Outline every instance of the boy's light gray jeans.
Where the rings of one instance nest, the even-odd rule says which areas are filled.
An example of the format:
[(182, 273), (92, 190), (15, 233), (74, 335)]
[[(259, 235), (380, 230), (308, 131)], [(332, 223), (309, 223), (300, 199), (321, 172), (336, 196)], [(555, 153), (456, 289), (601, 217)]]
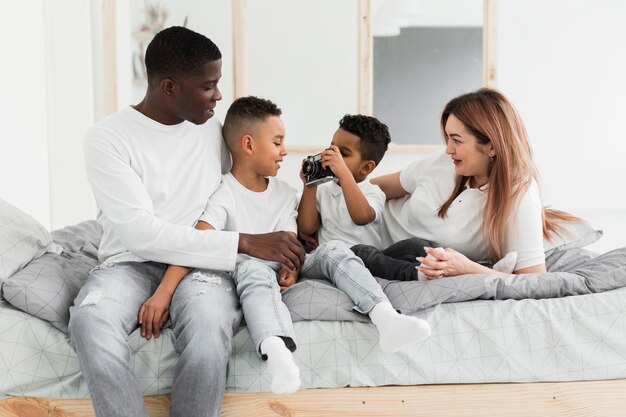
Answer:
[[(147, 417), (142, 394), (129, 364), (131, 351), (126, 339), (136, 328), (139, 308), (154, 292), (160, 281), (167, 265), (153, 262), (124, 262), (116, 264), (103, 264), (93, 270), (87, 282), (80, 291), (71, 310), (69, 328), (70, 339), (78, 357), (98, 417)], [(194, 275), (193, 270), (178, 286), (171, 301), (170, 318), (176, 339), (175, 348), (179, 356), (173, 379), (170, 413), (171, 417), (219, 416), (225, 387), (227, 365), (232, 349), (232, 338), (241, 321), (241, 312), (233, 280), (228, 273), (213, 271)]]
[[(248, 330), (259, 354), (261, 341), (270, 336), (281, 336), (290, 350), (295, 351), (295, 334), (290, 314), (286, 306), (282, 301), (280, 290), (277, 280), (280, 264), (253, 258), (248, 258), (238, 262), (233, 275), (236, 284)], [(300, 271), (299, 280), (310, 279), (326, 279), (351, 298), (355, 305), (354, 309), (364, 314), (369, 313), (378, 303), (388, 300), (381, 287), (361, 261), (344, 242), (332, 241), (321, 245), (314, 251), (308, 254)]]

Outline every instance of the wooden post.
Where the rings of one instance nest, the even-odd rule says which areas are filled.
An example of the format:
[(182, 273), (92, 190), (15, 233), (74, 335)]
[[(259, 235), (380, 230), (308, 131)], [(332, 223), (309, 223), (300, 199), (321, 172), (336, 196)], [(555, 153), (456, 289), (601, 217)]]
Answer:
[(373, 111), (373, 45), (371, 0), (358, 0), (358, 84), (358, 97), (357, 101), (358, 109), (358, 113), (366, 115), (372, 115)]
[(103, 53), (104, 103), (103, 110), (105, 116), (117, 111), (118, 94), (117, 93), (117, 70), (116, 47), (116, 21), (115, 17), (116, 11), (116, 0), (102, 0), (102, 20), (103, 42)]
[(485, 86), (495, 88), (497, 84), (496, 57), (496, 43), (497, 21), (497, 0), (484, 0), (483, 39), (483, 82)]
[(246, 42), (247, 4), (247, 0), (232, 0), (232, 19), (233, 41), (233, 84), (234, 99), (241, 97), (246, 95)]

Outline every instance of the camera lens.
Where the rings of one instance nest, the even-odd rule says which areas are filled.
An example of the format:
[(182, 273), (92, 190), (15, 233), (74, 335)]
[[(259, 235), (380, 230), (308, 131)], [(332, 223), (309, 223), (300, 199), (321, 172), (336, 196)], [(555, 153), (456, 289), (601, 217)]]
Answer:
[(311, 175), (315, 170), (315, 165), (313, 162), (309, 161), (304, 161), (302, 168), (304, 174), (307, 175)]

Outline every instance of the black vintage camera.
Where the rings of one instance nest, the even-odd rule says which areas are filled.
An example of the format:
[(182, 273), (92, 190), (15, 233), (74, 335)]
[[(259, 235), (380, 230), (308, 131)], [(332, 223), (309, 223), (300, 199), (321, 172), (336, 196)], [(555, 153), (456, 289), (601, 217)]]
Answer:
[(302, 169), (305, 176), (306, 182), (305, 180), (306, 185), (317, 184), (321, 184), (328, 181), (332, 180), (335, 176), (331, 169), (329, 167), (323, 168), (321, 160), (321, 153), (315, 155), (307, 156), (305, 161), (303, 162)]

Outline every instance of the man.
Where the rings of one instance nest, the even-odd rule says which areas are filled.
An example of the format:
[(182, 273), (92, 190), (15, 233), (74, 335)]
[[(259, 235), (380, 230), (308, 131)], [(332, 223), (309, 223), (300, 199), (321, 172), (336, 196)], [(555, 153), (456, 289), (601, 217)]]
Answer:
[(202, 35), (181, 27), (171, 27), (158, 33), (148, 47), (145, 58), (149, 85), (144, 99), (134, 107), (128, 107), (98, 123), (88, 132), (85, 142), (87, 174), (99, 209), (98, 220), (104, 230), (98, 257), (104, 263), (93, 270), (72, 307), (69, 332), (94, 403), (96, 416), (147, 416), (139, 386), (129, 366), (130, 354), (127, 338), (136, 327), (139, 307), (154, 293), (168, 263), (214, 270), (214, 277), (191, 276), (181, 282), (173, 295), (169, 313), (179, 356), (172, 387), (171, 416), (219, 416), (224, 391), (227, 361), (230, 355), (232, 336), (241, 319), (235, 286), (226, 271), (234, 269), (237, 252), (284, 264), (287, 268), (298, 269), (305, 258), (303, 249), (294, 237), (286, 232), (252, 235), (230, 232), (200, 231), (193, 228), (210, 196), (219, 185), (221, 173), (230, 169), (230, 159), (223, 143), (219, 122), (211, 119), (217, 102), (222, 98), (218, 86), (221, 75), (221, 53), (215, 44)]

